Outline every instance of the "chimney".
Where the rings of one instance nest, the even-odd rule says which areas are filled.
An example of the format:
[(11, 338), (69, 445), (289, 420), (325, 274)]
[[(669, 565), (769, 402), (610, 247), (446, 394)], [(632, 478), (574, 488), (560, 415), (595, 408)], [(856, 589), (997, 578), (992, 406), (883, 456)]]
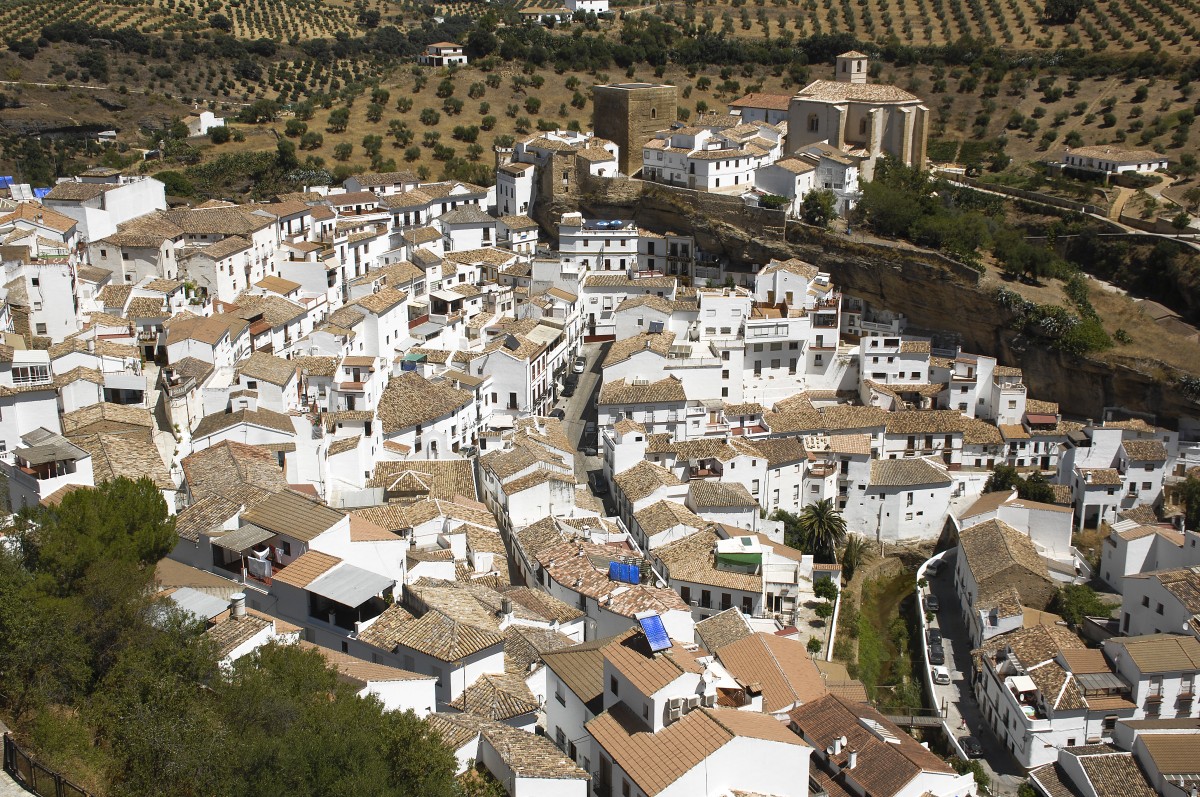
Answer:
[(513, 612), (512, 603), (511, 599), (507, 597), (503, 597), (501, 600), (501, 613), (505, 616), (510, 616)]
[(830, 749), (830, 754), (833, 756), (837, 756), (841, 754), (842, 748), (842, 741), (843, 737), (839, 737), (834, 740), (832, 745)]
[(848, 751), (848, 769), (854, 770), (857, 764), (858, 751), (852, 749)]
[(240, 619), (246, 617), (246, 594), (241, 592), (230, 595), (230, 617), (233, 619)]

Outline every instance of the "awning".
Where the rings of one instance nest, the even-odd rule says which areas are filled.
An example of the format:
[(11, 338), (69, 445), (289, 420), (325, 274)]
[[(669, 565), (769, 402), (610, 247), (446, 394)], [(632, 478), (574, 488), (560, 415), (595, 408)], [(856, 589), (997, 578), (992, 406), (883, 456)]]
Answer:
[(344, 563), (319, 577), (307, 586), (306, 590), (348, 607), (357, 607), (371, 598), (384, 592), (396, 583), (393, 579)]
[(208, 620), (229, 608), (229, 600), (188, 587), (182, 587), (174, 591), (170, 596), (171, 601), (181, 610), (192, 614), (201, 620)]
[(1018, 693), (1024, 693), (1037, 691), (1037, 687), (1035, 683), (1030, 677), (1022, 675), (1017, 675), (1010, 678), (1012, 688)]
[(213, 545), (237, 553), (245, 552), (276, 536), (274, 533), (252, 524), (248, 524), (211, 540)]
[(1057, 416), (1048, 414), (1041, 414), (1027, 413), (1026, 418), (1029, 423), (1033, 425), (1055, 425), (1058, 421)]

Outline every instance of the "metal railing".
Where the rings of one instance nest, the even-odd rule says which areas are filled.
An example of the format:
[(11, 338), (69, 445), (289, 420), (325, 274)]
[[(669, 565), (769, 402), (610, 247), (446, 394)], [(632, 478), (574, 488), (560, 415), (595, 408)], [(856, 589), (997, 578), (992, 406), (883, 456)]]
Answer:
[(21, 749), (9, 733), (3, 736), (3, 768), (18, 784), (40, 797), (92, 797), (89, 793), (67, 780), (60, 774), (37, 762), (32, 756)]

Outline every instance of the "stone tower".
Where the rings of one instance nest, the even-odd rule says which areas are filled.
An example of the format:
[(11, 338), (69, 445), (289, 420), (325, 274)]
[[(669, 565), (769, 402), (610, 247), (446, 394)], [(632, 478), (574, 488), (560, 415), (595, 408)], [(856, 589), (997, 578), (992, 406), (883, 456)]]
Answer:
[(860, 52), (850, 51), (836, 56), (836, 73), (835, 78), (837, 82), (850, 83), (866, 83), (868, 72), (868, 56)]
[(597, 137), (609, 140), (618, 145), (618, 163), (621, 174), (632, 176), (641, 169), (643, 145), (658, 131), (669, 128), (676, 118), (677, 108), (676, 86), (644, 83), (624, 83), (620, 84), (598, 85), (593, 87), (593, 113), (592, 128)]

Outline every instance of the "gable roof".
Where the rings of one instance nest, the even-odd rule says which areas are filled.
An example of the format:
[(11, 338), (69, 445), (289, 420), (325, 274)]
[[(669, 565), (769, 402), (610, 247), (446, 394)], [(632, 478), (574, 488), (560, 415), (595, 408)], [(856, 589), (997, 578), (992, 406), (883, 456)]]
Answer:
[(804, 742), (771, 716), (752, 712), (698, 708), (687, 713), (679, 720), (653, 734), (624, 703), (619, 703), (584, 725), (589, 733), (648, 797), (654, 797), (735, 738), (746, 737), (792, 746), (804, 746)]
[(717, 649), (715, 655), (741, 685), (759, 684), (763, 695), (763, 712), (771, 713), (788, 709), (798, 703), (807, 703), (826, 695), (825, 683), (803, 644), (794, 639), (759, 632), (751, 634)]

